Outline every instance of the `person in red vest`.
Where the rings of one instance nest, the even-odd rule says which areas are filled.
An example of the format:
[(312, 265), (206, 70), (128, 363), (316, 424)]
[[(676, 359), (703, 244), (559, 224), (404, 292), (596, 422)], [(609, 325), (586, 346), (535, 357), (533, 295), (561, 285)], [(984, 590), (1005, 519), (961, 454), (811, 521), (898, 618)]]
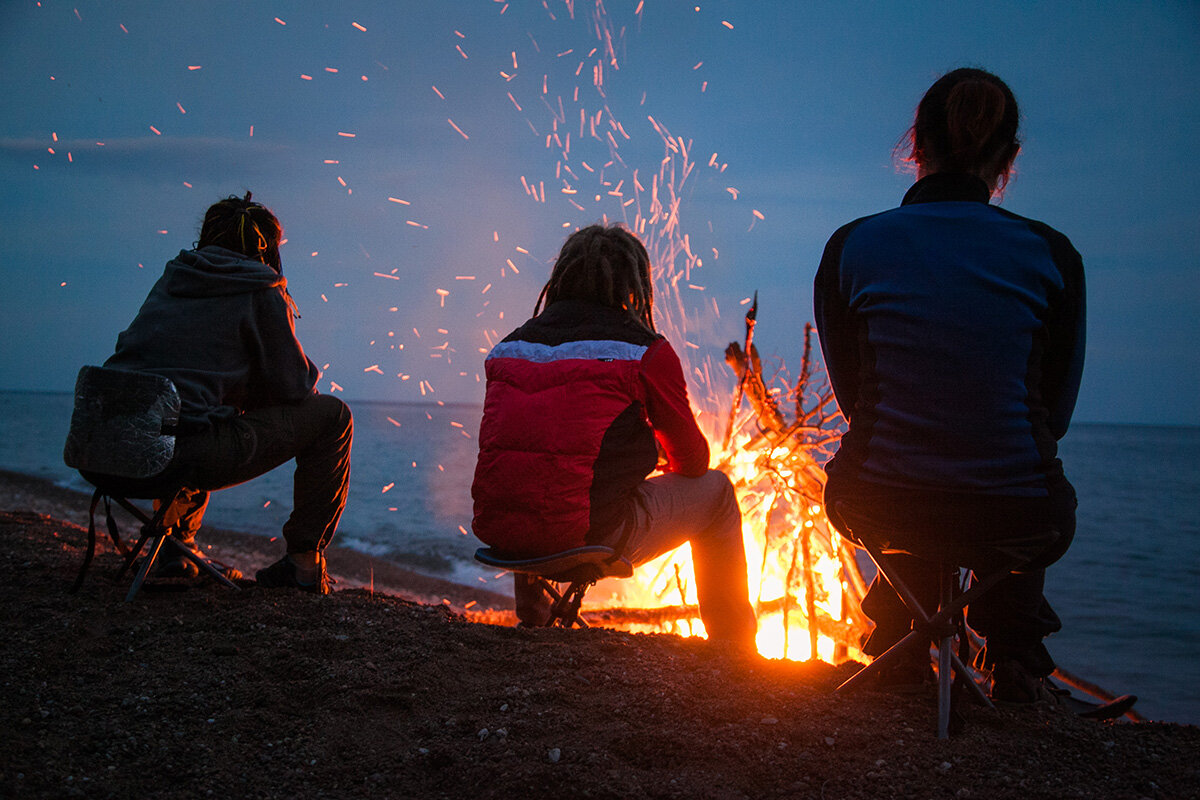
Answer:
[[(749, 602), (740, 510), (730, 480), (722, 472), (709, 469), (709, 447), (692, 414), (679, 358), (669, 342), (655, 330), (649, 256), (641, 242), (624, 227), (591, 225), (568, 237), (529, 319), (495, 346), (486, 358), (486, 395), (479, 439), (480, 450), (472, 489), (474, 534), (489, 546), (518, 558), (535, 558), (587, 545), (608, 545), (636, 566), (690, 541), (692, 549), (700, 611), (709, 639), (753, 651), (757, 623)], [(548, 599), (532, 580), (515, 574), (516, 608), (522, 625), (543, 625), (548, 615)], [(660, 466), (664, 474), (647, 477)]]

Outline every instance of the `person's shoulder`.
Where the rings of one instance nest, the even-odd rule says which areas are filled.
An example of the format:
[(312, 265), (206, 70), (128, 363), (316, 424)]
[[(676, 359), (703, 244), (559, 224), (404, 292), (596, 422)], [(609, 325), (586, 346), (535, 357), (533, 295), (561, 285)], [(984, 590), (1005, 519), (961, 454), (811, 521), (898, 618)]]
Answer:
[(1018, 214), (1010, 210), (997, 206), (990, 206), (995, 212), (1012, 221), (1021, 223), (1028, 227), (1031, 231), (1050, 242), (1052, 246), (1063, 247), (1074, 249), (1067, 235), (1046, 223), (1042, 221)]
[(853, 233), (865, 227), (869, 227), (874, 224), (888, 221), (893, 216), (903, 207), (897, 207), (860, 217), (845, 224), (835, 230), (828, 240), (827, 247), (838, 247), (845, 243)]

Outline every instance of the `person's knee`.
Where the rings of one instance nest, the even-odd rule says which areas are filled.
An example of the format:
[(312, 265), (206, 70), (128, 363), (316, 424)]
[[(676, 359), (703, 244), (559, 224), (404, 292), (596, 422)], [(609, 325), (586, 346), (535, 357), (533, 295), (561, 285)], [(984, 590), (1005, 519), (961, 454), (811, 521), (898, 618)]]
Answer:
[(723, 530), (734, 531), (740, 536), (741, 511), (732, 482), (724, 472), (711, 468), (701, 479), (708, 483), (709, 494), (715, 525), (711, 526), (714, 532)]
[(340, 399), (332, 395), (324, 394), (318, 394), (311, 397), (309, 401), (316, 410), (316, 414), (324, 427), (335, 430), (340, 433), (352, 434), (353, 428), (353, 420), (351, 411), (348, 405)]
[(714, 495), (719, 497), (723, 500), (731, 499), (736, 500), (736, 494), (732, 483), (728, 476), (722, 471), (718, 469), (709, 469), (701, 479), (704, 480), (710, 484)]

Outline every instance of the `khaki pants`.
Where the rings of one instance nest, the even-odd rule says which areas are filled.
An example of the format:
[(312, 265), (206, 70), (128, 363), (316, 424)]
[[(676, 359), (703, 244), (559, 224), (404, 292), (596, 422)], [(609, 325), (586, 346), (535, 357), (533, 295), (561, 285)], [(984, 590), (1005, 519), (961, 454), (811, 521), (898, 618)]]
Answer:
[[(741, 515), (732, 485), (724, 473), (710, 469), (705, 475), (693, 478), (674, 474), (666, 474), (648, 479), (639, 486), (634, 495), (634, 513), (622, 555), (636, 567), (686, 543), (691, 543), (700, 613), (710, 639), (752, 648), (756, 631), (756, 620), (748, 598), (746, 561), (741, 530)], [(537, 625), (544, 622), (549, 609), (545, 596), (533, 582), (520, 575), (514, 575), (518, 618), (526, 624)], [(618, 547), (624, 531), (623, 527), (612, 534), (606, 545)]]

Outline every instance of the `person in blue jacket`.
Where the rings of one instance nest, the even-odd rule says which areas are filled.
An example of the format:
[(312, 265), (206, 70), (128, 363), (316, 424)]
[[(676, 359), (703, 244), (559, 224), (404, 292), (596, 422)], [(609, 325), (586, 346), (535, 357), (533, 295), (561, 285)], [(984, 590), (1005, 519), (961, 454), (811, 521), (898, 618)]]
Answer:
[[(895, 547), (933, 559), (944, 557), (979, 572), (1025, 565), (968, 608), (968, 622), (987, 642), (981, 661), (996, 699), (1025, 703), (1046, 696), (1043, 679), (1056, 669), (1042, 639), (1062, 626), (1043, 594), (1045, 567), (1062, 556), (1074, 535), (1076, 498), (1057, 455), (1057, 442), (1067, 431), (1079, 389), (1084, 355), (1085, 310), (1082, 259), (1065, 236), (1043, 223), (1019, 216), (988, 202), (1003, 192), (1019, 150), (1017, 102), (1008, 86), (997, 76), (979, 69), (956, 69), (937, 80), (920, 101), (909, 136), (918, 178), (897, 208), (856, 220), (837, 230), (826, 245), (815, 282), (816, 323), (834, 394), (849, 427), (827, 468), (826, 505), (835, 527), (888, 540)], [(875, 581), (862, 606), (877, 625), (863, 651), (877, 656), (910, 630), (912, 619), (886, 582)], [(926, 607), (936, 606), (937, 576), (931, 561), (905, 556), (902, 569)], [(841, 512), (862, 514), (871, 522), (849, 525)]]
[[(168, 263), (129, 327), (119, 335), (114, 354), (104, 363), (107, 367), (158, 374), (174, 382), (182, 404), (174, 459), (154, 482), (177, 480), (188, 487), (163, 518), (175, 537), (192, 547), (212, 491), (247, 481), (295, 458), (294, 508), (282, 531), (288, 554), (256, 574), (258, 584), (270, 587), (291, 587), (322, 594), (330, 592), (324, 552), (334, 534), (347, 498), (353, 426), (349, 408), (340, 399), (315, 392), (320, 373), (307, 357), (294, 331), (295, 304), (288, 293), (278, 251), (283, 229), (274, 214), (247, 194), (242, 198), (230, 196), (207, 209), (195, 249), (182, 251)], [(192, 571), (191, 562), (181, 558), (162, 564), (166, 570)]]

